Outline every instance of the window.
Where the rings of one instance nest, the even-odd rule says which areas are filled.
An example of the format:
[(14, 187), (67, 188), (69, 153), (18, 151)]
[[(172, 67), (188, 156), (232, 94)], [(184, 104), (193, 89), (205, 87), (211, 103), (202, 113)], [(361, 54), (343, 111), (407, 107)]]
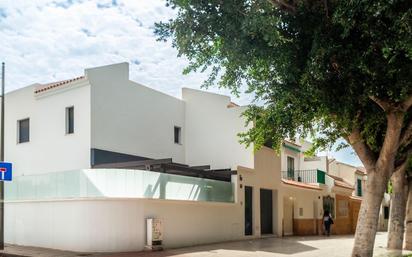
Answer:
[(19, 120), (18, 123), (18, 132), (17, 130), (18, 138), (18, 143), (20, 143), (29, 142), (30, 138), (30, 125), (28, 117), (27, 119)]
[(174, 143), (179, 144), (181, 144), (181, 128), (176, 126), (174, 128)]
[(288, 178), (294, 178), (294, 158), (289, 156), (287, 156), (287, 174)]
[(67, 107), (66, 110), (66, 134), (73, 134), (74, 132), (74, 108), (73, 106), (71, 107)]

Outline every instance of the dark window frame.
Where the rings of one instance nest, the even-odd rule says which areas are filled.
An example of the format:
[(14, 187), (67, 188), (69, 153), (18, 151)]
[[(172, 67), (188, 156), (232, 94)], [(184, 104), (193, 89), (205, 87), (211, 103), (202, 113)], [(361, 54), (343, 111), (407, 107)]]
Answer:
[(182, 128), (178, 126), (174, 126), (174, 143), (177, 144), (181, 145), (182, 143)]
[[(17, 121), (17, 144), (26, 143), (30, 142), (30, 118), (25, 118)], [(23, 135), (23, 132), (22, 132), (24, 128), (22, 126), (23, 122), (27, 122), (27, 136)]]
[(65, 108), (65, 131), (67, 135), (72, 134), (74, 134), (74, 106), (70, 106)]

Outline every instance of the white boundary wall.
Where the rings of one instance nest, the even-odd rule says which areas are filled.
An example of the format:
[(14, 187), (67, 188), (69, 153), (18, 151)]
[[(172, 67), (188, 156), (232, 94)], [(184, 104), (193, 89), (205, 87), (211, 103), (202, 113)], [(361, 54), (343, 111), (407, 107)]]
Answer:
[(83, 252), (104, 252), (137, 251), (142, 250), (146, 243), (146, 218), (153, 217), (163, 219), (163, 246), (169, 248), (243, 239), (243, 209), (240, 204), (161, 200), (113, 198), (111, 199), (99, 199), (9, 202), (5, 203), (5, 239), (6, 243), (21, 245), (61, 249)]

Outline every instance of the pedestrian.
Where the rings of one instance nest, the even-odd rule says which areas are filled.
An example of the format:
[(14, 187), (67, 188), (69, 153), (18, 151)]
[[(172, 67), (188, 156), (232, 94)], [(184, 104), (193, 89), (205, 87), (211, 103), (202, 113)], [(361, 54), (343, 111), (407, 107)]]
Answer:
[(324, 212), (323, 221), (324, 225), (325, 233), (328, 237), (329, 235), (330, 237), (331, 225), (334, 224), (333, 220), (329, 211), (327, 210), (325, 211)]

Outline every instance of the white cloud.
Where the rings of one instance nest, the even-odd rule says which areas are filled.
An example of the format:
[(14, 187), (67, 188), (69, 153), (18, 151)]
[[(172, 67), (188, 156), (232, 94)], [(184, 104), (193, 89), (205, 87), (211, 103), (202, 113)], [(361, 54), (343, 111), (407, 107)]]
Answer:
[[(196, 74), (182, 75), (182, 70), (188, 63), (186, 59), (177, 57), (177, 51), (171, 47), (170, 43), (157, 42), (153, 32), (154, 23), (162, 20), (166, 21), (175, 15), (175, 11), (164, 6), (165, 2), (161, 0), (112, 0), (102, 1), (80, 0), (38, 0), (34, 1), (20, 0), (0, 0), (0, 61), (6, 61), (6, 86), (8, 91), (20, 88), (35, 83), (46, 83), (83, 75), (84, 69), (124, 61), (130, 62), (131, 79), (143, 84), (179, 98), (182, 86), (198, 88), (206, 78), (206, 74)], [(242, 95), (238, 99), (232, 96), (233, 101), (242, 104), (248, 104), (253, 97), (246, 95)], [(359, 162), (348, 153), (342, 153), (336, 154), (349, 162)], [(209, 91), (229, 95), (230, 91), (213, 87)]]
[[(206, 79), (206, 74), (196, 74), (182, 75), (182, 70), (188, 63), (186, 59), (177, 57), (177, 51), (171, 47), (171, 43), (157, 42), (153, 32), (154, 23), (162, 20), (166, 21), (174, 16), (175, 11), (170, 8), (165, 7), (165, 2), (160, 0), (141, 1), (129, 0), (105, 1), (88, 1), (72, 0), (54, 1), (50, 0), (32, 1), (19, 0), (15, 1), (0, 1), (0, 60), (6, 62), (8, 91), (35, 83), (45, 83), (81, 75), (86, 68), (126, 61), (131, 63), (131, 79), (156, 89), (175, 96), (180, 96), (180, 89), (184, 86), (200, 88), (201, 83)], [(242, 104), (248, 104), (250, 97), (244, 95), (239, 99), (233, 99)], [(229, 94), (229, 90), (221, 90), (211, 87), (210, 91)]]

